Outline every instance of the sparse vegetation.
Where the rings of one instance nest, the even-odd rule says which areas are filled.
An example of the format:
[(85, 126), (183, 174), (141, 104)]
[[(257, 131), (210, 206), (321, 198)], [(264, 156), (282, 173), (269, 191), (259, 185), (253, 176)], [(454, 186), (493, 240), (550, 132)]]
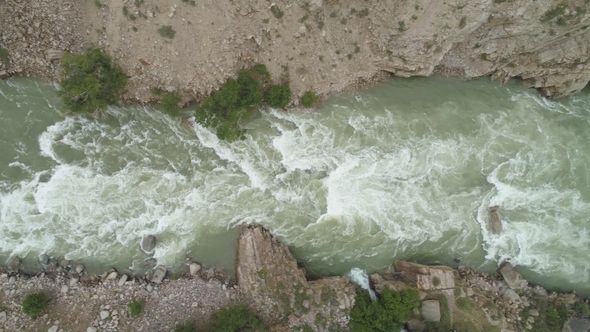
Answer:
[(188, 321), (183, 324), (176, 325), (174, 332), (198, 332), (192, 321)]
[(162, 37), (171, 39), (175, 37), (176, 31), (169, 25), (164, 25), (157, 30), (158, 32)]
[(180, 112), (181, 108), (177, 105), (180, 103), (181, 99), (177, 94), (171, 93), (168, 93), (164, 94), (161, 100), (161, 104), (162, 108), (165, 112), (170, 114), (172, 115), (176, 115)]
[(134, 3), (135, 7), (140, 7), (144, 2), (144, 0), (134, 0)]
[(398, 30), (401, 32), (403, 32), (407, 30), (407, 28), (405, 24), (405, 21), (398, 21)]
[(271, 6), (270, 9), (274, 17), (278, 19), (282, 18), (284, 16), (284, 12), (279, 8), (277, 7), (279, 6), (273, 5), (275, 6)]
[(503, 3), (507, 1), (508, 0), (494, 0), (494, 2), (500, 4), (498, 3)]
[(551, 20), (564, 14), (567, 8), (568, 8), (568, 4), (567, 1), (562, 1), (562, 2), (558, 4), (554, 7), (546, 12), (544, 14), (541, 18), (541, 22), (547, 22)]
[(114, 103), (119, 99), (127, 84), (127, 78), (120, 66), (113, 64), (109, 55), (101, 49), (97, 48), (93, 48), (88, 50), (85, 54), (65, 54), (62, 59), (62, 65), (64, 69), (64, 79), (61, 83), (61, 90), (57, 93), (64, 100), (65, 108), (73, 112), (92, 112), (104, 109), (110, 104)]
[(332, 11), (334, 12), (331, 12), (329, 16), (331, 17), (329, 18), (336, 18), (338, 15), (336, 11)]
[(131, 29), (133, 30), (131, 31), (137, 32), (138, 31), (137, 27), (133, 26)]
[(122, 9), (123, 15), (126, 17), (130, 16), (129, 15), (129, 11), (127, 6), (123, 6)]
[(45, 293), (41, 292), (30, 294), (26, 296), (22, 303), (22, 309), (25, 314), (30, 316), (35, 321), (39, 314), (43, 312), (47, 306), (49, 298)]
[(466, 16), (463, 16), (460, 20), (459, 24), (459, 28), (461, 29), (465, 28), (466, 24)]
[(369, 11), (368, 8), (365, 8), (361, 10), (356, 13), (356, 16), (360, 18), (361, 18), (365, 17), (369, 15)]
[(263, 19), (263, 23), (267, 24), (268, 22), (269, 24), (269, 19)]
[(486, 61), (491, 61), (488, 59), (488, 55), (485, 53), (481, 53), (480, 56), (481, 60)]
[(99, 8), (102, 8), (103, 6), (103, 4), (98, 0), (94, 0), (95, 5)]
[(385, 288), (377, 300), (373, 301), (366, 290), (360, 290), (356, 297), (356, 302), (350, 313), (351, 319), (350, 323), (351, 331), (356, 332), (375, 332), (380, 331), (384, 332), (397, 331), (401, 330), (402, 326), (401, 324), (409, 319), (411, 314), (411, 309), (419, 307), (419, 303), (418, 291), (414, 289), (406, 289), (400, 292), (396, 292)]
[(131, 317), (135, 317), (139, 316), (142, 312), (145, 305), (145, 299), (142, 299), (138, 301), (134, 299), (134, 300), (129, 303), (128, 306), (128, 310)]
[(1, 47), (0, 48), (0, 61), (6, 63), (8, 63), (9, 59), (9, 56), (7, 51)]
[(301, 96), (300, 100), (300, 104), (305, 107), (310, 107), (312, 106), (320, 100), (319, 96), (314, 92), (312, 91), (307, 91)]
[(308, 15), (305, 15), (299, 19), (299, 22), (302, 23), (304, 22), (309, 18)]
[(212, 320), (208, 325), (206, 330), (210, 332), (265, 332), (267, 330), (258, 318), (254, 314), (249, 311), (245, 305), (236, 305), (223, 308), (212, 315)]

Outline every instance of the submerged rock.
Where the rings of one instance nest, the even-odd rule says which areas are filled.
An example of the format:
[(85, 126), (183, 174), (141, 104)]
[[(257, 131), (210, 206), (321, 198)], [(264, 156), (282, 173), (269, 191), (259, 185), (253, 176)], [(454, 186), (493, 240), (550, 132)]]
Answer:
[(156, 246), (157, 240), (156, 242), (156, 237), (153, 235), (146, 235), (142, 240), (141, 245), (141, 249), (146, 252), (149, 252), (153, 250)]
[(499, 206), (493, 206), (489, 208), (490, 216), (490, 225), (492, 234), (499, 234), (501, 233), (503, 228), (502, 225), (501, 217), (499, 212), (500, 208)]

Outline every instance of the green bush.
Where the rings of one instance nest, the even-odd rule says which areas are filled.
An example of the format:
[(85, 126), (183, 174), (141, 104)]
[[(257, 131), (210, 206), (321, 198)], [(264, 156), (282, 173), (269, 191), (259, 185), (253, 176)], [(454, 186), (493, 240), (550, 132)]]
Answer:
[(0, 61), (6, 63), (10, 62), (9, 61), (9, 57), (8, 52), (1, 47), (0, 48)]
[(178, 105), (180, 103), (181, 99), (177, 94), (171, 93), (167, 93), (165, 94), (164, 94), (161, 100), (162, 109), (166, 112), (172, 115), (177, 115), (181, 109)]
[(178, 325), (175, 327), (174, 332), (196, 332), (198, 331), (194, 325), (192, 321), (188, 321), (181, 325)]
[(589, 306), (585, 302), (580, 301), (576, 302), (575, 302), (572, 309), (576, 313), (577, 317), (580, 317), (585, 318), (590, 317), (590, 310)]
[(91, 48), (84, 54), (67, 54), (63, 56), (62, 63), (64, 70), (64, 79), (61, 83), (61, 90), (57, 93), (63, 100), (65, 104), (65, 108), (75, 112), (92, 112), (104, 109), (110, 104), (114, 103), (119, 99), (127, 84), (127, 78), (120, 66), (112, 63), (110, 56), (101, 49), (97, 48)]
[(41, 293), (36, 293), (30, 294), (26, 296), (22, 303), (22, 309), (25, 314), (30, 316), (34, 321), (40, 313), (44, 311), (48, 304), (49, 298), (45, 293), (39, 292)]
[(269, 106), (276, 108), (282, 108), (286, 107), (290, 100), (291, 95), (291, 91), (288, 86), (280, 85), (275, 85), (270, 88), (267, 92), (265, 98)]
[(176, 31), (169, 25), (164, 25), (157, 30), (158, 32), (162, 37), (171, 39), (174, 38)]
[(320, 98), (319, 97), (315, 92), (311, 91), (306, 91), (300, 99), (300, 104), (305, 107), (309, 107), (313, 106), (316, 102), (318, 102)]
[(207, 326), (207, 331), (214, 332), (263, 332), (267, 330), (257, 317), (249, 311), (245, 305), (237, 305), (235, 306), (229, 306), (221, 309), (212, 315), (212, 322)]
[(373, 301), (365, 290), (361, 290), (356, 297), (356, 303), (350, 313), (351, 320), (350, 323), (351, 331), (356, 332), (399, 331), (403, 327), (400, 325), (410, 318), (411, 310), (419, 305), (417, 289), (407, 289), (400, 292), (396, 292), (386, 288), (380, 295), (378, 299)]
[(259, 64), (247, 70), (241, 70), (238, 74), (237, 80), (232, 78), (228, 79), (221, 87), (218, 91), (214, 92), (210, 97), (206, 98), (197, 110), (195, 115), (196, 121), (204, 126), (216, 129), (216, 134), (220, 139), (229, 140), (243, 139), (245, 132), (240, 126), (240, 122), (246, 114), (248, 109), (260, 106), (262, 102), (263, 91), (265, 83), (270, 80), (270, 76), (267, 71), (265, 65)]
[(145, 301), (146, 300), (142, 299), (138, 301), (134, 299), (133, 301), (128, 304), (128, 307), (129, 313), (131, 317), (135, 317), (139, 316), (142, 312), (145, 305)]

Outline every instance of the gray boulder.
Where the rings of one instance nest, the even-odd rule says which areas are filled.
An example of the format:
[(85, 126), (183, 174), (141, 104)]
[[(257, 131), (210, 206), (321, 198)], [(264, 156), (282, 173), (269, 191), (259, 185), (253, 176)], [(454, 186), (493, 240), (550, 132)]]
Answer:
[(416, 319), (413, 319), (407, 322), (407, 324), (408, 330), (411, 332), (421, 332), (425, 330), (425, 324), (422, 322)]
[(3, 70), (0, 70), (0, 79), (4, 80), (5, 79), (9, 78), (10, 76), (10, 75), (7, 71)]
[(162, 282), (163, 280), (166, 275), (167, 271), (167, 269), (163, 266), (159, 265), (161, 266), (156, 267), (156, 268), (151, 279), (151, 281), (157, 284), (163, 283)]
[(49, 256), (47, 254), (43, 254), (39, 256), (39, 262), (44, 265), (47, 265), (49, 262)]
[(499, 206), (493, 206), (489, 208), (491, 229), (492, 234), (500, 234), (502, 231), (502, 224), (501, 217), (499, 212), (500, 208)]
[(512, 265), (508, 262), (503, 262), (498, 270), (498, 271), (502, 276), (508, 285), (512, 289), (517, 290), (521, 289), (526, 286), (527, 282), (519, 273), (515, 271)]
[(590, 320), (588, 319), (584, 319), (572, 318), (567, 321), (566, 322), (563, 327), (562, 332), (586, 332), (590, 330)]
[(189, 266), (189, 271), (191, 276), (196, 276), (197, 274), (201, 269), (202, 268), (200, 264), (196, 263), (191, 263)]
[(103, 320), (104, 320), (110, 316), (110, 312), (108, 310), (104, 310), (100, 312), (100, 319)]
[(441, 314), (440, 309), (440, 305), (439, 301), (435, 300), (427, 300), (422, 303), (421, 311), (423, 320), (427, 322), (440, 322)]
[(128, 278), (129, 277), (125, 274), (123, 274), (119, 280), (118, 282), (118, 286), (122, 286), (124, 285)]
[(78, 264), (77, 266), (76, 264), (75, 271), (79, 274), (83, 272), (85, 268), (84, 265), (80, 264)]
[(149, 252), (153, 250), (156, 246), (156, 237), (153, 235), (146, 235), (142, 240), (141, 245), (141, 249), (146, 252)]
[(48, 329), (48, 332), (57, 332), (58, 330), (58, 326), (54, 326), (56, 325), (53, 326)]

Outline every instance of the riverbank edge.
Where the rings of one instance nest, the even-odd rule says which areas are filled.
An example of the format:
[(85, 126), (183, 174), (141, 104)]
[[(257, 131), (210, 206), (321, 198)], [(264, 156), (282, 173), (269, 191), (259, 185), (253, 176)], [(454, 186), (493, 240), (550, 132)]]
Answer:
[[(162, 331), (173, 330), (175, 325), (190, 321), (204, 322), (219, 308), (234, 303), (245, 303), (271, 327), (271, 331), (299, 331), (308, 326), (315, 331), (327, 331), (334, 328), (347, 330), (358, 287), (349, 278), (342, 276), (326, 276), (308, 280), (304, 270), (291, 254), (287, 246), (281, 243), (267, 230), (258, 226), (241, 226), (241, 233), (237, 241), (236, 279), (213, 269), (204, 270), (198, 262), (187, 263), (189, 270), (176, 274), (170, 274), (161, 266), (155, 267), (149, 275), (139, 276), (111, 269), (100, 275), (86, 274), (82, 265), (64, 260), (44, 262), (45, 269), (34, 273), (24, 273), (17, 264), (0, 268), (0, 327), (8, 331), (31, 325), (42, 330), (47, 325), (57, 326), (65, 331), (117, 331), (133, 330)], [(531, 330), (536, 320), (540, 319), (547, 304), (562, 306), (572, 313), (577, 303), (586, 303), (573, 292), (563, 293), (549, 291), (538, 285), (529, 284), (508, 262), (502, 263), (496, 273), (491, 275), (463, 267), (431, 266), (396, 260), (381, 273), (370, 274), (367, 281), (378, 294), (385, 289), (400, 291), (409, 287), (419, 290), (421, 307), (413, 313), (411, 322), (406, 325), (410, 331), (423, 331), (428, 324), (450, 324), (444, 320), (451, 316), (451, 324), (474, 324), (479, 327), (486, 326), (503, 331)], [(32, 321), (21, 312), (20, 305), (25, 295), (41, 290), (51, 295), (52, 301), (47, 312), (37, 321)], [(147, 303), (144, 315), (138, 318), (130, 317), (127, 312), (128, 303), (140, 298)], [(564, 332), (570, 324), (588, 323), (590, 328), (590, 320), (572, 316), (564, 324)], [(430, 309), (425, 307), (435, 305), (434, 317)], [(85, 315), (75, 314), (83, 309)], [(332, 317), (322, 321), (321, 317)]]

